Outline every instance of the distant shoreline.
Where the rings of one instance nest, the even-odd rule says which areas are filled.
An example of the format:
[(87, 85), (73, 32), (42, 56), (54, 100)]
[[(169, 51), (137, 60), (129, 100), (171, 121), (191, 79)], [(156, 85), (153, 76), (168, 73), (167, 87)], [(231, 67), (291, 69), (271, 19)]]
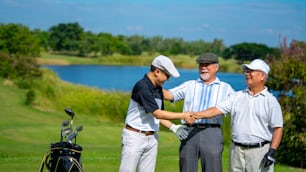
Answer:
[[(74, 56), (60, 55), (56, 54), (42, 53), (41, 57), (36, 58), (38, 64), (41, 65), (77, 65), (75, 64), (82, 65), (102, 65), (125, 66), (149, 66), (154, 56), (155, 55), (147, 56), (149, 55), (133, 56), (127, 56), (115, 54), (115, 55), (105, 57), (87, 58), (80, 57)], [(197, 69), (198, 67), (195, 61), (196, 57), (191, 57), (187, 55), (179, 55), (174, 57), (170, 57), (173, 61), (176, 67), (184, 69)], [(241, 66), (237, 61), (233, 59), (225, 60), (220, 57), (219, 60), (219, 66), (220, 64), (219, 71), (223, 72), (242, 73)]]

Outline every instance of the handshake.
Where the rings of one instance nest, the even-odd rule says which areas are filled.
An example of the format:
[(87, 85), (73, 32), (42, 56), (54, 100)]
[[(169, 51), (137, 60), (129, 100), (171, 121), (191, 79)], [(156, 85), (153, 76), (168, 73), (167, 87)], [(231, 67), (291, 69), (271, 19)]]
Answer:
[(199, 118), (196, 112), (183, 112), (184, 117), (183, 120), (188, 124), (193, 124), (197, 118), (198, 120)]

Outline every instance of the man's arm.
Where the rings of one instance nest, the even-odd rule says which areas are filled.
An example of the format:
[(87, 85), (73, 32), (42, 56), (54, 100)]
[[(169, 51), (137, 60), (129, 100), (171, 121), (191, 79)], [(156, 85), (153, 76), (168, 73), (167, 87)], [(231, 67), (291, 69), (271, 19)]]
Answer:
[(160, 124), (169, 129), (170, 129), (171, 125), (173, 125), (173, 123), (169, 120), (160, 119)]
[(158, 109), (153, 112), (152, 113), (155, 118), (160, 119), (164, 119), (171, 120), (178, 119), (189, 120), (194, 118), (192, 117), (190, 112), (182, 112), (180, 113), (176, 112), (172, 112)]
[(217, 116), (221, 114), (223, 114), (223, 112), (219, 110), (219, 109), (215, 107), (210, 107), (212, 108), (209, 108), (205, 110), (198, 112), (193, 112), (192, 114), (193, 118), (198, 119), (205, 118), (209, 118)]
[(163, 94), (164, 100), (173, 101), (174, 98), (173, 97), (172, 93), (170, 91), (163, 89)]
[(274, 127), (273, 135), (272, 139), (271, 148), (276, 149), (277, 149), (281, 141), (283, 130), (284, 129), (280, 127), (276, 127), (275, 129)]
[(265, 168), (270, 166), (271, 165), (276, 162), (275, 159), (275, 157), (276, 151), (280, 143), (282, 136), (283, 128), (281, 127), (275, 127), (273, 133), (272, 142), (270, 147), (268, 151), (265, 155), (262, 161), (263, 168), (264, 166)]

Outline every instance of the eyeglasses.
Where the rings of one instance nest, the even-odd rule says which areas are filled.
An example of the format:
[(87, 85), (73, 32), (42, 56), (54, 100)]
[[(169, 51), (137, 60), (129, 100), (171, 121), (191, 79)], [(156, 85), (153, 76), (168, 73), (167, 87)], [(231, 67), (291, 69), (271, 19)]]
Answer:
[(168, 79), (169, 79), (171, 75), (166, 71), (161, 69), (159, 70), (162, 71), (165, 75), (167, 78)]
[(244, 71), (246, 73), (252, 73), (256, 71), (259, 72), (263, 72), (259, 70), (254, 70), (247, 68), (245, 68)]

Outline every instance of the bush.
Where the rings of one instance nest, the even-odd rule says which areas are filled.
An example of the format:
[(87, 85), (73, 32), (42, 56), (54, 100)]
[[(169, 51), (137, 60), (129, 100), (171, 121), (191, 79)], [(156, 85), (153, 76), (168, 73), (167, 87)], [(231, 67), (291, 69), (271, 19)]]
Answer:
[(35, 99), (35, 92), (33, 90), (29, 90), (26, 94), (26, 100), (25, 104), (28, 105), (32, 104), (32, 103)]
[(39, 68), (39, 65), (37, 64), (35, 59), (31, 57), (17, 57), (11, 56), (8, 54), (1, 52), (0, 53), (0, 77), (7, 79), (9, 79), (15, 81), (18, 87), (21, 88), (26, 89), (31, 87), (33, 79), (41, 77), (41, 72)]
[(306, 43), (302, 42), (293, 41), (288, 49), (284, 44), (282, 55), (279, 60), (271, 59), (271, 73), (267, 83), (268, 87), (278, 93), (278, 99), (282, 108), (284, 120), (284, 129), (282, 141), (279, 147), (277, 157), (278, 161), (282, 163), (297, 167), (305, 168), (306, 160), (306, 112), (306, 71), (305, 73), (306, 66), (305, 62), (306, 58)]

